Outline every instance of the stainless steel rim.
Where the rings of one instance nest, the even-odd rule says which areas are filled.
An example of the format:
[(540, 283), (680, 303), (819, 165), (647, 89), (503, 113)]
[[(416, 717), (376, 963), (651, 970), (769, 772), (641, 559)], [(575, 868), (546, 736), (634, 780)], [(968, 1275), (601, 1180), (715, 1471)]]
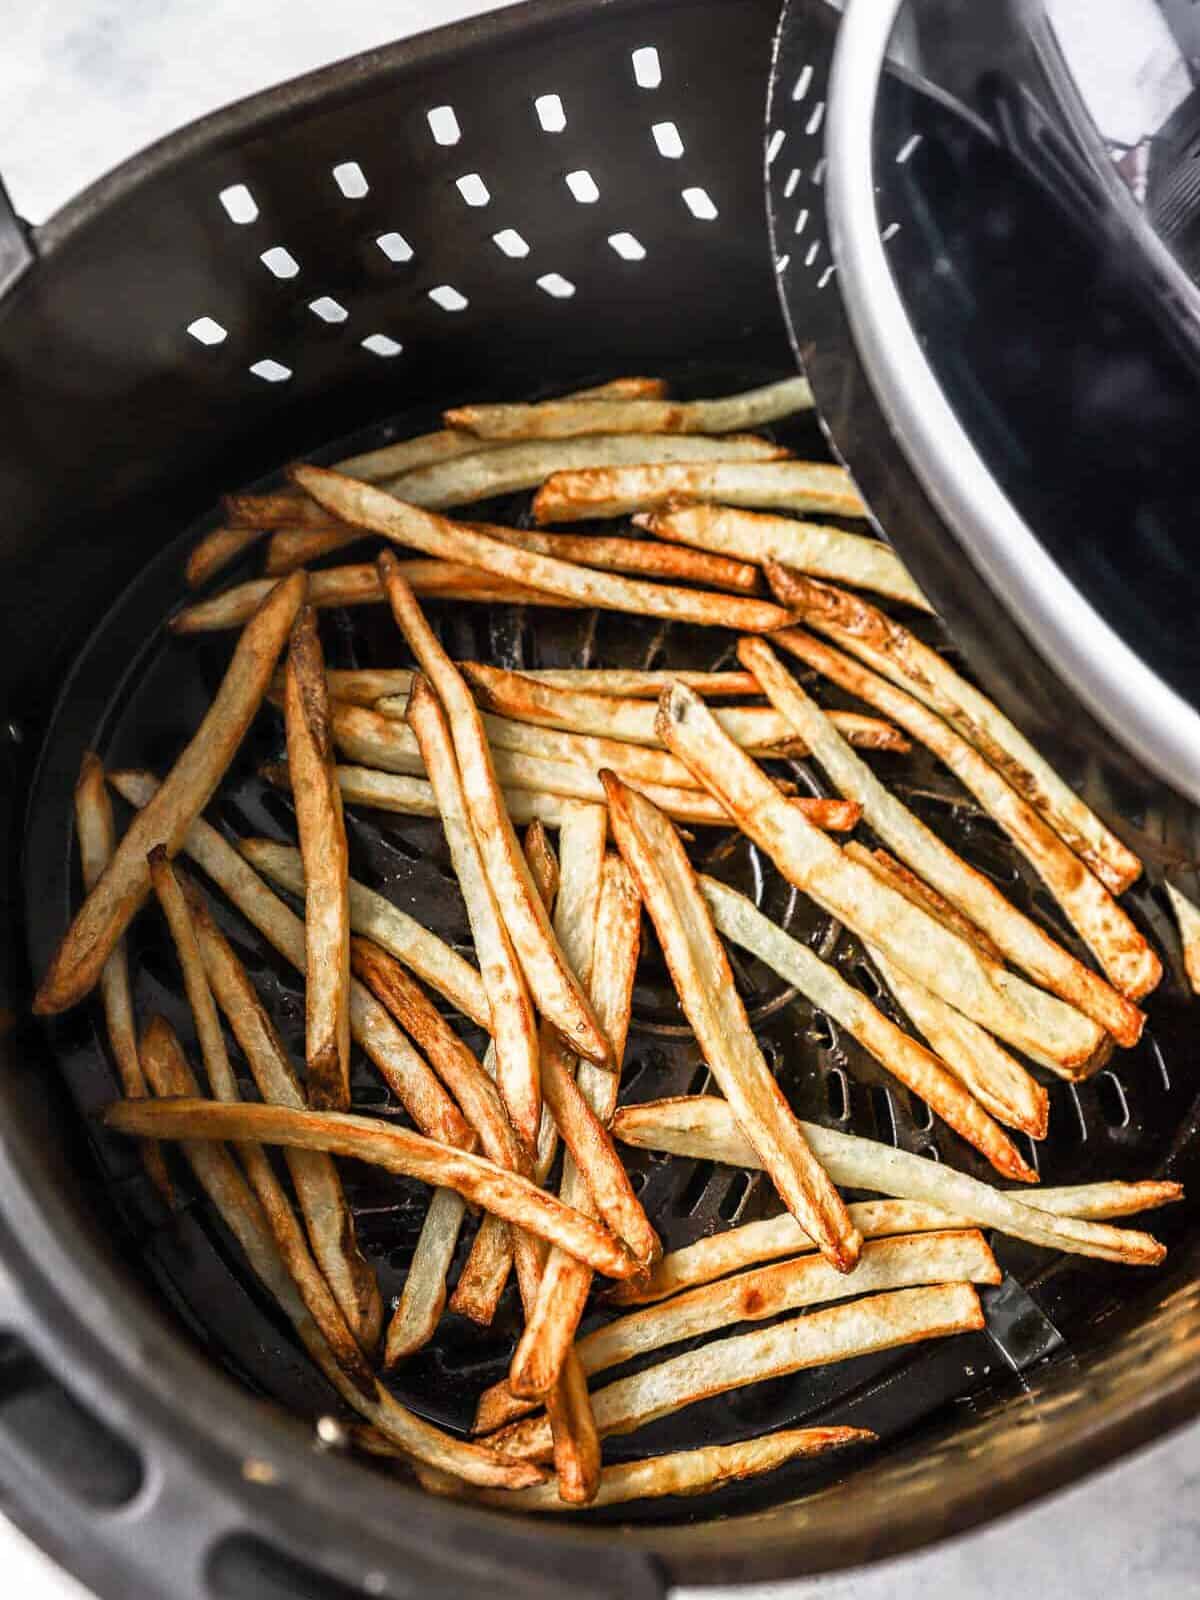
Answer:
[(904, 0), (850, 0), (841, 24), (831, 72), (826, 120), (827, 184), (830, 240), (846, 311), (860, 359), (891, 430), (930, 499), (990, 586), (1053, 668), (1115, 738), (1169, 784), (1200, 801), (1200, 715), (1139, 658), (1080, 593), (1040, 543), (999, 486), (951, 408), (911, 326), (888, 263), (874, 204), (873, 132), (878, 89), (894, 24)]

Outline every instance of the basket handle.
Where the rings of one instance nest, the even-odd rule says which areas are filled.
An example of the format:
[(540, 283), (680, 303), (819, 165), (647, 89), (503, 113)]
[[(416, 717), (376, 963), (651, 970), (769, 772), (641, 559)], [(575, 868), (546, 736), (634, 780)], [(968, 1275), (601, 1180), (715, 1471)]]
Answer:
[(29, 228), (17, 214), (1, 178), (0, 180), (0, 298), (8, 292), (34, 260), (34, 252)]

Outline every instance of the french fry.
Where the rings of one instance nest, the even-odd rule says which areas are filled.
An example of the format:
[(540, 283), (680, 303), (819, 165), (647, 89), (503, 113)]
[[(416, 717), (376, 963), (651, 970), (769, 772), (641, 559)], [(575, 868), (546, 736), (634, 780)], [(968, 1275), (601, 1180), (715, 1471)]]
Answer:
[[(478, 971), (451, 946), (383, 896), (352, 879), (349, 883), (349, 900), (352, 931), (385, 950), (479, 1026), (489, 1029), (491, 1013), (483, 983)], [(292, 893), (303, 896), (305, 887), (304, 867), (299, 850), (261, 837), (240, 840), (239, 851), (259, 873)]]
[(389, 1324), (386, 1343), (385, 1366), (393, 1370), (427, 1344), (435, 1335), (446, 1304), (446, 1281), (467, 1207), (464, 1199), (454, 1189), (436, 1188), (431, 1197), (397, 1307)]
[(1055, 997), (1043, 993), (1016, 976), (986, 965), (976, 950), (891, 889), (811, 826), (800, 811), (779, 795), (764, 773), (725, 735), (703, 702), (680, 685), (665, 692), (659, 707), (661, 737), (729, 808), (744, 831), (769, 854), (785, 877), (865, 939), (876, 944), (908, 974), (993, 1033), (1020, 1049), (1030, 1046), (1069, 1067), (1091, 1059), (1104, 1035), (1093, 1021)]
[[(124, 939), (116, 943), (100, 974), (99, 989), (108, 1040), (123, 1093), (126, 1098), (143, 1098), (148, 1090), (139, 1058), (132, 993)], [(85, 751), (74, 793), (75, 822), (84, 890), (90, 892), (111, 860), (115, 847), (115, 828), (103, 765), (95, 752)], [(161, 1148), (153, 1144), (144, 1145), (141, 1155), (148, 1175), (168, 1205), (173, 1204), (173, 1190)]]
[(1115, 987), (1133, 1001), (1150, 991), (1161, 978), (1161, 964), (1149, 944), (1107, 889), (1040, 815), (971, 744), (920, 701), (850, 657), (801, 630), (781, 630), (772, 641), (839, 685), (883, 712), (939, 757), (1027, 858), (1091, 950)]
[(648, 801), (605, 772), (613, 837), (637, 883), (654, 924), (682, 1003), (710, 1070), (749, 1128), (777, 1190), (790, 1211), (819, 1240), (822, 1252), (840, 1271), (852, 1270), (862, 1241), (848, 1218), (842, 1201), (814, 1155), (764, 1061), (736, 990), (726, 955), (714, 929), (694, 873), (673, 827)]
[(1039, 983), (1099, 1024), (1123, 1045), (1132, 1046), (1140, 1035), (1144, 1019), (1137, 1007), (1055, 941), (1043, 928), (1012, 906), (986, 875), (971, 867), (894, 796), (852, 750), (767, 644), (743, 639), (738, 653), (747, 669), (754, 671), (769, 698), (803, 737), (836, 787), (864, 807), (864, 818), (883, 843), (989, 934), (1010, 960)]
[(1030, 803), (1115, 895), (1124, 891), (1140, 876), (1141, 864), (1040, 755), (1004, 714), (959, 674), (943, 657), (922, 643), (910, 631), (859, 597), (787, 570), (773, 575), (786, 596), (785, 603), (801, 613), (802, 619), (940, 715), (992, 763), (1011, 786)]
[[(734, 1389), (809, 1368), (934, 1338), (983, 1329), (985, 1324), (977, 1293), (970, 1284), (957, 1283), (897, 1290), (811, 1312), (794, 1319), (707, 1344), (608, 1385), (591, 1395), (596, 1422), (602, 1437), (631, 1432), (679, 1409)], [(519, 1459), (544, 1460), (551, 1450), (550, 1430), (545, 1418), (528, 1418), (488, 1437), (496, 1448)]]
[(293, 776), (293, 796), (305, 873), (305, 974), (307, 1088), (309, 1104), (316, 1109), (346, 1110), (350, 1106), (349, 1057), (350, 921), (348, 887), (348, 853), (340, 791), (335, 777), (328, 696), (315, 612), (306, 605), (293, 624), (285, 677), (284, 706), (289, 768)]
[[(336, 772), (344, 803), (366, 806), (399, 814), (437, 818), (439, 813), (431, 784), (422, 779), (382, 772), (361, 766), (339, 765)], [(567, 803), (562, 796), (526, 789), (505, 788), (505, 803), (514, 824), (523, 825), (539, 820), (549, 827), (557, 828), (560, 824), (563, 806)], [(264, 779), (284, 791), (290, 790), (290, 778), (286, 763), (266, 763), (259, 770)], [(727, 825), (727, 813), (714, 802), (706, 819), (714, 825)]]
[[(337, 462), (338, 471), (369, 482), (377, 482), (417, 468), (450, 460), (488, 448), (486, 443), (454, 429), (447, 428), (394, 443)], [(667, 387), (661, 379), (631, 377), (616, 379), (598, 386), (574, 392), (564, 398), (572, 400), (603, 399), (662, 399)]]
[(439, 510), (535, 488), (557, 471), (585, 467), (601, 467), (640, 462), (772, 462), (786, 458), (790, 452), (756, 435), (729, 435), (716, 439), (693, 436), (646, 436), (618, 434), (586, 437), (573, 440), (524, 442), (476, 451), (460, 459), (431, 465), (385, 480), (384, 487), (411, 504)]
[(1004, 1176), (1032, 1183), (1038, 1180), (1010, 1140), (939, 1059), (917, 1041), (909, 1037), (833, 967), (762, 914), (750, 900), (716, 880), (704, 876), (699, 883), (718, 932), (747, 949), (801, 991), (809, 1001), (840, 1024), (912, 1092), (920, 1096), (939, 1117), (988, 1158)]
[[(490, 711), (510, 718), (579, 734), (653, 747), (662, 745), (656, 725), (657, 707), (643, 700), (562, 688), (536, 680), (530, 675), (475, 663), (462, 663), (460, 668), (480, 703)], [(757, 752), (785, 751), (798, 756), (807, 753), (802, 740), (796, 738), (788, 721), (771, 706), (716, 708), (713, 712), (719, 724), (739, 745)], [(903, 752), (912, 747), (889, 723), (852, 713), (834, 713), (835, 724), (853, 744)], [(668, 677), (663, 688), (681, 678)]]
[[(373, 1351), (378, 1343), (382, 1318), (382, 1303), (374, 1271), (359, 1251), (354, 1220), (333, 1161), (328, 1155), (294, 1149), (286, 1153), (286, 1161), (313, 1252), (346, 1320), (365, 1351)], [(216, 923), (199, 889), (176, 870), (185, 890), (208, 982), (265, 1101), (303, 1109), (307, 1102), (285, 1048), (246, 971)]]
[(795, 377), (731, 396), (686, 402), (652, 399), (560, 400), (529, 404), (489, 404), (460, 406), (442, 414), (447, 427), (468, 432), (486, 440), (562, 439), (597, 434), (719, 434), (757, 428), (814, 405), (808, 381)]
[(185, 578), (189, 587), (198, 588), (223, 569), (263, 536), (263, 529), (219, 526), (204, 536), (189, 555), (185, 570)]
[[(696, 1338), (733, 1324), (764, 1320), (785, 1312), (883, 1290), (959, 1281), (996, 1285), (1002, 1276), (981, 1232), (970, 1230), (939, 1230), (866, 1242), (854, 1273), (842, 1275), (818, 1255), (807, 1255), (750, 1270), (612, 1321), (579, 1340), (574, 1348), (588, 1378), (676, 1343)], [(477, 1434), (538, 1409), (536, 1400), (523, 1398), (502, 1382), (485, 1393), (473, 1429)]]
[(337, 517), (307, 495), (289, 488), (262, 492), (239, 492), (226, 494), (221, 501), (227, 521), (233, 526), (269, 530), (289, 526), (326, 527), (337, 522)]
[(789, 622), (791, 616), (780, 606), (748, 596), (691, 589), (628, 578), (515, 547), (375, 488), (318, 467), (299, 465), (291, 469), (296, 480), (314, 497), (339, 507), (346, 520), (381, 535), (398, 546), (415, 548), (434, 558), (475, 566), (498, 578), (586, 606), (748, 631), (763, 631)]
[(490, 1010), (490, 1025), (497, 1056), (497, 1079), (502, 1098), (518, 1134), (532, 1145), (537, 1136), (540, 1113), (540, 1072), (536, 1023), (525, 979), (486, 870), (447, 720), (437, 699), (424, 678), (416, 678), (410, 698), (410, 721), (429, 771), (451, 857), (466, 907)]
[[(422, 1130), (449, 1143), (472, 1142), (471, 1130), (438, 1079), (380, 1004), (359, 983), (352, 981), (350, 993), (350, 1032)], [(304, 971), (305, 947), (303, 923), (265, 884), (231, 843), (201, 818), (196, 819), (182, 840), (183, 849), (278, 952), (299, 971)], [(127, 771), (109, 774), (112, 786), (135, 807), (146, 807), (159, 791), (158, 780), (148, 773)]]
[(36, 994), (33, 1010), (42, 1015), (64, 1011), (82, 999), (97, 982), (108, 958), (151, 889), (147, 853), (161, 843), (171, 856), (178, 852), (191, 825), (211, 797), (234, 756), (268, 688), (276, 662), (304, 596), (306, 578), (299, 574), (279, 584), (244, 630), (217, 694), (197, 729), (150, 804), (134, 819), (97, 883), (86, 898), (58, 948)]
[[(542, 1014), (564, 1033), (577, 1053), (603, 1062), (608, 1049), (582, 988), (558, 946), (547, 914), (535, 889), (505, 806), (481, 716), (466, 684), (433, 633), (411, 591), (399, 575), (399, 564), (386, 551), (379, 562), (394, 616), (446, 710), (462, 782), (463, 797), (487, 875), (533, 1000)], [(537, 1110), (518, 1112), (505, 1096), (512, 1116), (531, 1146), (537, 1137)]]
[[(335, 1355), (300, 1296), (258, 1202), (228, 1151), (220, 1144), (185, 1141), (184, 1152), (207, 1194), (243, 1251), (250, 1266), (290, 1320), (311, 1358), (344, 1401), (408, 1454), (432, 1467), (479, 1485), (512, 1489), (542, 1481), (542, 1474), (483, 1447), (464, 1443), (408, 1411), (372, 1376), (365, 1390), (343, 1372)], [(185, 1096), (196, 1084), (172, 1031), (159, 1019), (154, 1019), (143, 1037), (143, 1061), (156, 1094)]]
[(104, 1123), (116, 1131), (133, 1135), (192, 1141), (227, 1140), (323, 1151), (368, 1163), (437, 1187), (455, 1188), (465, 1199), (582, 1258), (596, 1271), (611, 1277), (632, 1276), (638, 1266), (607, 1229), (549, 1195), (518, 1174), (504, 1170), (485, 1158), (376, 1119), (347, 1113), (303, 1111), (267, 1104), (231, 1104), (186, 1097), (170, 1100), (119, 1101), (106, 1110)]
[[(606, 1296), (608, 1305), (631, 1306), (655, 1303), (691, 1288), (723, 1278), (736, 1271), (781, 1257), (814, 1251), (816, 1247), (791, 1216), (787, 1213), (705, 1237), (661, 1258), (647, 1276), (613, 1286)], [(1115, 1182), (1037, 1190), (1037, 1209), (1087, 1220), (1103, 1220), (1131, 1215), (1182, 1199), (1182, 1185), (1168, 1181), (1149, 1180), (1131, 1183)], [(887, 1200), (855, 1203), (847, 1209), (866, 1239), (971, 1226), (971, 1220), (919, 1202)], [(476, 1422), (476, 1431), (487, 1431), (509, 1419), (493, 1402)], [(484, 1397), (506, 1387), (497, 1383)]]
[[(656, 700), (665, 686), (674, 681), (682, 681), (707, 698), (759, 695), (758, 685), (752, 674), (734, 670), (710, 671), (582, 668), (554, 669), (523, 669), (519, 672), (522, 678), (553, 687), (621, 697)], [(460, 663), (460, 669), (466, 671), (468, 663)]]
[(761, 565), (773, 560), (822, 578), (871, 590), (926, 611), (933, 609), (894, 550), (880, 540), (792, 518), (703, 503), (638, 514), (634, 524), (659, 537)]
[[(836, 1183), (844, 1187), (865, 1189), (937, 1206), (956, 1218), (1053, 1249), (1129, 1265), (1155, 1266), (1165, 1257), (1165, 1247), (1146, 1234), (1045, 1211), (1028, 1199), (999, 1191), (941, 1163), (873, 1141), (804, 1123), (803, 1131)], [(613, 1136), (642, 1148), (665, 1149), (676, 1154), (754, 1168), (760, 1163), (727, 1102), (711, 1096), (692, 1096), (622, 1108), (613, 1116)]]
[[(500, 604), (523, 604), (571, 608), (571, 601), (492, 577), (478, 567), (435, 560), (416, 560), (404, 563), (401, 571), (416, 593), (425, 598)], [(184, 634), (221, 630), (242, 625), (253, 615), (278, 582), (273, 578), (250, 580), (176, 613), (168, 622), (173, 633)], [(382, 603), (385, 598), (377, 570), (372, 564), (353, 564), (309, 573), (308, 602), (317, 609)]]
[(613, 517), (665, 507), (687, 500), (716, 501), (736, 505), (862, 517), (867, 511), (845, 470), (828, 464), (795, 461), (735, 462), (728, 457), (724, 461), (614, 464), (555, 470), (542, 485), (533, 502), (534, 519), (540, 524)]
[(1189, 984), (1194, 993), (1200, 994), (1200, 910), (1169, 881), (1164, 880), (1169, 900), (1176, 917), (1180, 933), (1185, 969)]

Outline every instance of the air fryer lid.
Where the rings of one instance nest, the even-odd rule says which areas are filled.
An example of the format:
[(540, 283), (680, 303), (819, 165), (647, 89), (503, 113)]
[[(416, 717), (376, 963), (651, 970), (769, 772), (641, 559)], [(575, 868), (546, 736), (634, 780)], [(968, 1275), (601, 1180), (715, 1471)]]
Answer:
[[(1171, 0), (1126, 0), (1097, 8), (1065, 0), (998, 0), (983, 9), (953, 0), (850, 0), (835, 49), (836, 13), (822, 0), (792, 0), (784, 12), (772, 114), (771, 179), (776, 249), (784, 300), (833, 438), (892, 537), (967, 643), (997, 628), (996, 597), (1017, 631), (986, 646), (979, 667), (992, 689), (1012, 703), (1029, 690), (1035, 717), (1070, 728), (1082, 704), (1122, 746), (1159, 776), (1200, 797), (1200, 569), (1194, 550), (1200, 487), (1195, 470), (1200, 359), (1200, 94), (1194, 86), (1200, 28), (1191, 6)], [(1025, 682), (1028, 645), (1041, 654), (1069, 691), (1051, 702)]]

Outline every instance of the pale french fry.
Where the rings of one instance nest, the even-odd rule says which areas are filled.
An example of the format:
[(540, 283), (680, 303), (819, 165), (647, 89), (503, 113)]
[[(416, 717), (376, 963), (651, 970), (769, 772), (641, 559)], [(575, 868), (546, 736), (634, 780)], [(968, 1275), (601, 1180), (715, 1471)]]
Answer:
[(558, 470), (647, 462), (772, 462), (786, 458), (789, 452), (766, 439), (752, 435), (728, 435), (715, 439), (693, 436), (617, 435), (590, 436), (573, 440), (525, 442), (476, 451), (460, 459), (431, 465), (385, 480), (385, 487), (411, 504), (433, 509), (443, 509), (537, 487)]
[(473, 565), (501, 579), (591, 607), (755, 632), (779, 626), (792, 619), (781, 606), (743, 595), (696, 590), (624, 577), (515, 547), (375, 488), (318, 467), (299, 465), (291, 469), (298, 483), (322, 502), (337, 503), (346, 520), (379, 534), (396, 545), (417, 549), (434, 558)]
[(1033, 806), (1115, 895), (1122, 892), (1140, 876), (1141, 864), (1042, 757), (1003, 713), (959, 674), (942, 656), (922, 643), (910, 631), (859, 597), (790, 571), (776, 576), (786, 591), (786, 603), (801, 613), (802, 619), (939, 714), (995, 766), (1013, 788)]
[(895, 552), (880, 540), (821, 525), (780, 516), (703, 503), (638, 514), (634, 524), (662, 538), (762, 565), (773, 560), (816, 576), (871, 590), (929, 612), (932, 608)]
[(609, 774), (602, 774), (608, 795), (613, 836), (638, 885), (656, 929), (683, 1006), (711, 1071), (750, 1129), (773, 1182), (788, 1208), (820, 1242), (822, 1252), (842, 1271), (852, 1270), (862, 1243), (837, 1192), (814, 1155), (761, 1055), (694, 873), (673, 827), (650, 803)]
[(633, 1275), (638, 1266), (607, 1229), (549, 1195), (518, 1174), (504, 1170), (485, 1158), (376, 1119), (347, 1113), (303, 1111), (272, 1105), (237, 1104), (184, 1097), (175, 1100), (118, 1101), (105, 1112), (105, 1123), (116, 1131), (139, 1136), (187, 1140), (229, 1140), (325, 1151), (361, 1161), (439, 1187), (455, 1188), (464, 1198), (587, 1261), (594, 1271), (617, 1278)]
[[(491, 1013), (482, 979), (477, 970), (452, 947), (383, 896), (352, 879), (349, 883), (349, 900), (352, 931), (384, 949), (481, 1027), (490, 1028)], [(303, 863), (299, 850), (267, 839), (253, 838), (239, 841), (240, 852), (259, 873), (295, 894), (303, 896), (305, 884)]]
[(189, 587), (198, 588), (223, 569), (263, 536), (263, 529), (219, 526), (206, 534), (190, 553), (185, 569), (185, 578)]
[(308, 606), (301, 609), (293, 626), (285, 675), (284, 708), (289, 767), (293, 777), (293, 796), (305, 874), (305, 974), (307, 1090), (309, 1103), (316, 1109), (346, 1110), (350, 1104), (349, 1057), (350, 920), (348, 886), (348, 853), (340, 791), (335, 777), (327, 686), (315, 612)]
[(1105, 887), (1040, 815), (971, 744), (920, 701), (850, 657), (801, 630), (781, 630), (772, 641), (889, 716), (942, 760), (1031, 863), (1115, 986), (1133, 1001), (1150, 991), (1161, 978), (1161, 964), (1151, 946)]
[(306, 579), (300, 573), (279, 584), (244, 630), (221, 685), (201, 723), (152, 800), (131, 823), (109, 863), (72, 922), (42, 980), (32, 1007), (37, 1014), (58, 1013), (77, 1003), (92, 989), (123, 932), (151, 891), (146, 856), (159, 843), (172, 855), (178, 852), (191, 825), (208, 802), (232, 760), (268, 688), (276, 662), (304, 596)]
[(437, 1188), (432, 1195), (398, 1304), (388, 1328), (385, 1365), (394, 1368), (427, 1344), (437, 1331), (446, 1302), (446, 1281), (466, 1210), (466, 1201), (452, 1189)]
[[(352, 981), (350, 996), (350, 1032), (423, 1131), (448, 1143), (472, 1142), (471, 1130), (438, 1079), (380, 1004), (359, 983)], [(197, 818), (183, 838), (183, 849), (278, 952), (299, 971), (304, 971), (305, 949), (303, 923), (265, 884), (231, 843), (201, 818)], [(146, 807), (158, 791), (158, 781), (152, 774), (128, 771), (110, 774), (110, 784), (135, 807)]]
[(877, 944), (908, 974), (999, 1037), (1021, 1049), (1030, 1046), (1069, 1067), (1091, 1059), (1104, 1035), (1090, 1018), (1017, 977), (984, 964), (977, 951), (891, 889), (807, 823), (801, 811), (782, 798), (756, 764), (724, 734), (703, 702), (680, 685), (665, 692), (660, 705), (662, 738), (734, 813), (742, 829), (769, 854), (785, 877), (865, 939)]
[(862, 517), (867, 511), (845, 470), (828, 464), (795, 461), (735, 462), (728, 458), (704, 462), (618, 463), (555, 470), (546, 480), (533, 501), (534, 517), (539, 524), (612, 517), (671, 506), (674, 502), (691, 500), (716, 501), (736, 505)]
[[(641, 699), (559, 686), (527, 674), (475, 663), (461, 663), (460, 668), (482, 706), (500, 715), (565, 731), (653, 747), (662, 745), (656, 726), (657, 707)], [(759, 752), (786, 750), (793, 755), (807, 753), (785, 718), (770, 706), (716, 708), (713, 712), (719, 724), (740, 746)], [(888, 722), (854, 713), (833, 713), (833, 720), (850, 742), (858, 746), (904, 752), (912, 747)], [(667, 674), (660, 687), (687, 680), (685, 674)]]
[(508, 1113), (519, 1135), (532, 1145), (537, 1136), (540, 1107), (540, 1074), (536, 1023), (528, 989), (487, 872), (469, 811), (465, 788), (445, 714), (425, 679), (417, 676), (410, 698), (410, 722), (428, 767), (450, 853), (468, 915), (490, 1011), (490, 1026), (497, 1053), (497, 1082)]
[[(374, 1271), (359, 1252), (354, 1220), (332, 1158), (321, 1153), (293, 1150), (286, 1153), (286, 1160), (314, 1255), (350, 1327), (365, 1351), (373, 1351), (379, 1340), (383, 1307)], [(307, 1102), (285, 1048), (244, 967), (218, 927), (197, 887), (177, 872), (184, 885), (209, 985), (251, 1070), (262, 1099), (302, 1110)]]
[[(139, 1058), (132, 993), (124, 939), (117, 941), (100, 974), (99, 989), (108, 1040), (124, 1097), (143, 1098), (148, 1090)], [(115, 827), (103, 765), (95, 752), (85, 751), (74, 793), (75, 824), (85, 893), (95, 885), (111, 859), (115, 848)], [(169, 1206), (173, 1201), (173, 1190), (161, 1148), (148, 1142), (141, 1151), (147, 1174)]]
[[(416, 593), (425, 598), (500, 604), (523, 604), (571, 608), (573, 601), (494, 578), (476, 566), (433, 560), (417, 560), (404, 563), (401, 571)], [(245, 582), (175, 614), (168, 623), (173, 632), (183, 634), (220, 630), (240, 626), (251, 617), (276, 585), (276, 579), (264, 578)], [(385, 598), (377, 570), (372, 564), (353, 564), (309, 573), (308, 602), (317, 609), (382, 603)]]
[(840, 1024), (912, 1092), (920, 1096), (938, 1116), (989, 1159), (1004, 1176), (1035, 1183), (1038, 1174), (1029, 1168), (1011, 1141), (938, 1058), (917, 1041), (909, 1037), (833, 967), (762, 914), (746, 896), (706, 876), (699, 883), (719, 933), (748, 950), (799, 989), (809, 1001)]
[[(387, 773), (360, 766), (339, 765), (336, 772), (344, 802), (402, 814), (436, 818), (439, 812), (431, 785), (423, 779)], [(527, 789), (505, 788), (504, 793), (506, 806), (515, 825), (524, 825), (538, 819), (549, 827), (558, 828), (565, 800), (562, 796)], [(278, 788), (290, 791), (290, 777), (285, 763), (268, 763), (259, 769), (262, 776)], [(728, 825), (727, 813), (715, 802), (704, 820), (714, 825)]]
[(1010, 960), (1046, 988), (1099, 1024), (1123, 1045), (1132, 1046), (1140, 1035), (1144, 1019), (1137, 1007), (1065, 949), (1039, 925), (1012, 906), (986, 875), (971, 867), (912, 813), (850, 748), (826, 716), (783, 665), (778, 656), (762, 641), (742, 640), (738, 657), (755, 673), (771, 701), (803, 737), (836, 787), (864, 807), (864, 818), (883, 843), (989, 934)]
[[(596, 1423), (602, 1437), (630, 1432), (684, 1407), (743, 1386), (809, 1368), (934, 1338), (983, 1329), (985, 1324), (977, 1293), (971, 1285), (957, 1283), (897, 1290), (811, 1312), (796, 1319), (710, 1343), (611, 1384), (591, 1395)], [(528, 1418), (489, 1436), (495, 1447), (519, 1459), (544, 1460), (551, 1452), (550, 1428), (545, 1418)]]
[[(311, 1358), (341, 1397), (407, 1454), (431, 1466), (480, 1485), (513, 1489), (541, 1481), (543, 1475), (484, 1447), (466, 1444), (408, 1411), (370, 1374), (364, 1389), (343, 1372), (334, 1353), (300, 1297), (259, 1204), (227, 1150), (220, 1144), (185, 1141), (183, 1149), (201, 1184), (242, 1249), (251, 1268), (287, 1315)], [(157, 1094), (176, 1096), (194, 1091), (195, 1081), (172, 1032), (161, 1019), (155, 1019), (142, 1039), (147, 1074)]]
[[(520, 677), (553, 687), (621, 697), (656, 700), (664, 687), (675, 681), (682, 681), (707, 698), (715, 698), (756, 695), (760, 692), (752, 674), (734, 670), (711, 671), (581, 668), (561, 669), (521, 669)], [(466, 670), (467, 663), (460, 663), (460, 669)]]
[[(663, 1256), (647, 1276), (614, 1286), (605, 1298), (610, 1305), (627, 1306), (649, 1304), (766, 1261), (815, 1250), (815, 1245), (787, 1213), (699, 1239), (696, 1243)], [(1037, 1190), (1037, 1210), (1089, 1220), (1107, 1220), (1131, 1215), (1182, 1199), (1183, 1186), (1169, 1181), (1148, 1180), (1140, 1182), (1112, 1182)], [(848, 1210), (866, 1239), (971, 1226), (971, 1220), (919, 1202), (888, 1200), (853, 1203)], [(492, 1402), (481, 1420), (477, 1416), (476, 1431), (486, 1431), (510, 1419)], [(498, 1383), (483, 1398), (505, 1387)]]
[(651, 399), (559, 400), (530, 404), (488, 404), (460, 406), (442, 414), (447, 427), (468, 432), (486, 440), (562, 439), (602, 433), (689, 434), (718, 434), (757, 428), (814, 405), (808, 381), (796, 377), (727, 397), (681, 402)]
[[(985, 1239), (976, 1229), (931, 1231), (867, 1242), (853, 1274), (841, 1274), (818, 1255), (808, 1255), (751, 1270), (692, 1290), (668, 1302), (616, 1319), (579, 1340), (575, 1348), (584, 1373), (589, 1377), (663, 1348), (737, 1323), (761, 1321), (784, 1312), (882, 1290), (958, 1281), (996, 1285), (1002, 1277)], [(510, 1385), (498, 1384), (485, 1393), (476, 1417), (475, 1432), (493, 1428), (537, 1409), (537, 1401), (517, 1394)]]
[[(571, 971), (554, 936), (549, 917), (535, 889), (505, 806), (482, 720), (468, 687), (428, 624), (411, 590), (399, 575), (399, 563), (386, 551), (379, 562), (394, 616), (446, 710), (461, 779), (462, 793), (487, 876), (531, 994), (541, 1014), (562, 1031), (577, 1053), (603, 1062), (607, 1047), (578, 978)], [(505, 1096), (516, 1125), (532, 1146), (538, 1135), (537, 1109), (518, 1112)]]
[[(1119, 1229), (1042, 1210), (1032, 1199), (1001, 1192), (941, 1163), (873, 1141), (804, 1123), (803, 1131), (836, 1182), (845, 1187), (866, 1189), (937, 1206), (952, 1216), (1054, 1249), (1130, 1265), (1156, 1266), (1165, 1257), (1165, 1248), (1150, 1236), (1131, 1229)], [(691, 1096), (618, 1109), (611, 1126), (615, 1137), (638, 1146), (745, 1167), (758, 1167), (759, 1161), (727, 1102), (711, 1096)]]
[[(435, 432), (387, 445), (337, 462), (337, 470), (369, 482), (376, 482), (420, 467), (454, 459), (489, 448), (486, 443), (454, 429), (446, 428)], [(630, 377), (616, 379), (601, 385), (573, 392), (564, 398), (579, 401), (591, 399), (662, 399), (666, 393), (666, 385), (661, 379)]]
[(1169, 900), (1176, 917), (1180, 933), (1185, 969), (1189, 984), (1194, 993), (1200, 994), (1200, 912), (1193, 903), (1168, 881), (1164, 880)]
[[(594, 1509), (648, 1499), (710, 1493), (728, 1484), (773, 1471), (790, 1461), (876, 1440), (870, 1430), (842, 1427), (824, 1427), (782, 1431), (727, 1445), (707, 1446), (609, 1466), (600, 1473), (595, 1496), (590, 1503)], [(513, 1492), (463, 1490), (457, 1479), (420, 1465), (413, 1469), (423, 1486), (433, 1493), (467, 1495), (474, 1502), (509, 1510), (539, 1513), (567, 1510), (553, 1483)], [(370, 1451), (386, 1454), (402, 1454), (378, 1434), (367, 1440), (362, 1429), (357, 1441)]]

